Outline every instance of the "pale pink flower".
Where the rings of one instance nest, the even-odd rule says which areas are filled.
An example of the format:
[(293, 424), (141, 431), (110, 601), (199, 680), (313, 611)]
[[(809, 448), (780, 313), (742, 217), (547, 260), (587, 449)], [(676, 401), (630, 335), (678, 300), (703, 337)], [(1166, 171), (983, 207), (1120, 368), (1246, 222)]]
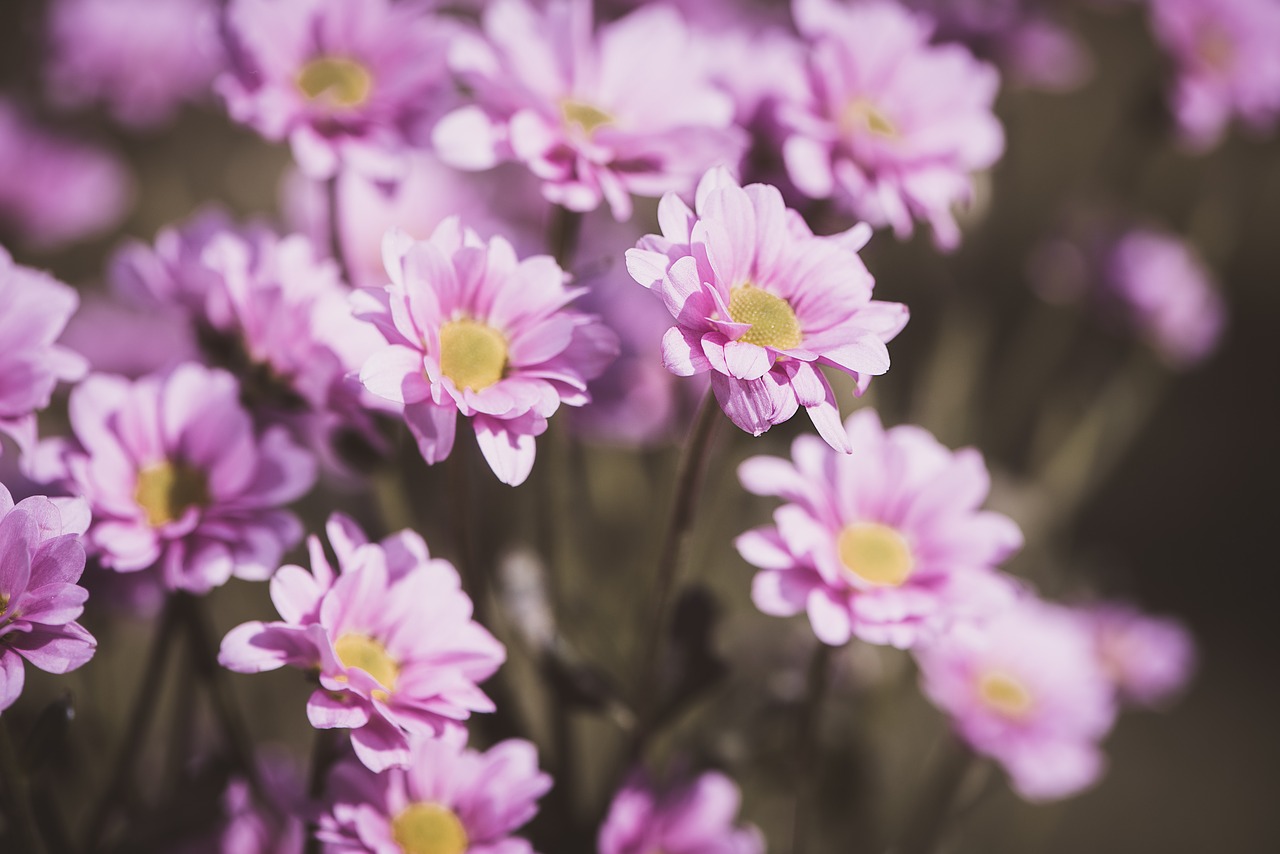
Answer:
[(707, 772), (660, 792), (644, 775), (634, 775), (616, 795), (599, 833), (598, 846), (599, 854), (650, 854), (655, 851), (667, 854), (764, 854), (765, 843), (760, 831), (751, 826), (741, 827), (736, 824), (741, 798), (738, 786), (724, 774)]
[(1114, 681), (1122, 699), (1137, 705), (1154, 708), (1164, 706), (1181, 694), (1190, 680), (1196, 665), (1196, 644), (1184, 624), (1172, 618), (1150, 616), (1128, 604), (1111, 602), (1086, 608), (1083, 612), (1093, 629), (1098, 654), (1106, 671)]

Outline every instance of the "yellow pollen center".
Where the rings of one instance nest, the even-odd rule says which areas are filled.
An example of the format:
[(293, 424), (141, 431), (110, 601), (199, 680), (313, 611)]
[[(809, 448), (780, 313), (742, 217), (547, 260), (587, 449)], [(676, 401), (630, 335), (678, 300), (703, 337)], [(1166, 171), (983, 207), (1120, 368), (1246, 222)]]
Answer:
[(440, 350), (439, 358), (441, 373), (450, 379), (460, 389), (468, 388), (474, 391), (480, 391), (496, 383), (503, 378), (508, 358), (508, 346), (505, 336), (497, 330), (485, 324), (469, 319), (460, 319), (443, 324), (439, 332)]
[[(357, 668), (366, 672), (388, 691), (394, 690), (399, 674), (399, 666), (380, 642), (364, 635), (353, 633), (348, 633), (340, 636), (334, 645), (335, 652), (342, 665), (348, 669)], [(375, 691), (373, 696), (386, 700), (388, 695), (386, 691)], [(341, 679), (345, 680), (345, 675)]]
[(372, 75), (364, 65), (351, 59), (339, 57), (319, 57), (306, 63), (297, 76), (297, 85), (304, 95), (313, 102), (322, 102), (330, 106), (340, 108), (351, 108), (359, 106), (366, 102), (370, 96), (373, 84)]
[(607, 113), (587, 103), (568, 99), (561, 102), (561, 111), (564, 122), (568, 125), (578, 125), (588, 137), (601, 127), (613, 124), (615, 119)]
[(979, 697), (986, 706), (1003, 716), (1016, 719), (1024, 717), (1033, 704), (1031, 694), (1021, 682), (1008, 674), (997, 671), (989, 671), (980, 677), (978, 687)]
[(751, 284), (745, 284), (731, 290), (728, 308), (731, 321), (750, 324), (750, 329), (737, 340), (760, 346), (787, 349), (798, 346), (803, 340), (802, 330), (794, 311), (786, 300)]
[(914, 561), (909, 547), (904, 537), (894, 528), (879, 523), (857, 522), (846, 526), (840, 533), (837, 540), (838, 556), (847, 570), (860, 579), (873, 585), (895, 587), (902, 585), (909, 577), (914, 567)]
[(464, 854), (468, 847), (469, 841), (465, 829), (457, 815), (450, 809), (437, 803), (413, 803), (393, 819), (391, 827), (393, 839), (405, 854)]
[(840, 126), (844, 133), (851, 134), (864, 130), (881, 137), (894, 138), (899, 135), (896, 126), (874, 105), (864, 98), (856, 98), (847, 104), (840, 118)]
[(190, 507), (204, 507), (210, 503), (207, 478), (204, 472), (197, 468), (180, 463), (173, 463), (165, 461), (147, 466), (138, 471), (135, 500), (145, 514), (150, 525), (156, 527), (178, 520)]

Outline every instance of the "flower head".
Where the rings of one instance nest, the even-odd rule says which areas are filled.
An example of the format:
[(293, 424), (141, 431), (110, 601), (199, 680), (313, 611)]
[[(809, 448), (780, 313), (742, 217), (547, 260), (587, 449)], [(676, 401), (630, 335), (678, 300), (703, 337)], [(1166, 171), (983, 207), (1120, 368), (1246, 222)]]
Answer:
[(1124, 700), (1145, 707), (1162, 707), (1180, 694), (1190, 680), (1196, 665), (1196, 647), (1192, 636), (1180, 622), (1171, 618), (1150, 616), (1127, 604), (1112, 602), (1093, 606), (1083, 612), (1093, 629), (1099, 657)]
[(736, 784), (722, 773), (708, 772), (663, 791), (657, 791), (643, 775), (633, 776), (615, 797), (599, 835), (598, 846), (600, 854), (649, 854), (656, 851), (666, 854), (763, 854), (765, 847), (763, 837), (755, 827), (737, 827), (735, 823), (740, 804), (740, 793)]

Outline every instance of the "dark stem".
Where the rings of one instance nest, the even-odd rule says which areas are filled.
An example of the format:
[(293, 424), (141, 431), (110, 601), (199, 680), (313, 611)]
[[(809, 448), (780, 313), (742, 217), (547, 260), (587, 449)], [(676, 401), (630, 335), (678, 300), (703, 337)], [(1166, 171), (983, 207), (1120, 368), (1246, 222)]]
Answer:
[(341, 224), (339, 214), (339, 188), (340, 172), (326, 180), (326, 190), (328, 214), (330, 253), (338, 266), (341, 277), (349, 285), (355, 288), (356, 284), (352, 277), (350, 267), (347, 262), (341, 234)]
[[(313, 740), (307, 792), (309, 801), (313, 803), (319, 801), (323, 794), (328, 771), (339, 755), (339, 731), (335, 729), (318, 729)], [(321, 850), (321, 843), (317, 836), (318, 824), (312, 819), (307, 826), (305, 854), (318, 854)]]
[(901, 835), (901, 843), (893, 848), (894, 854), (931, 854), (937, 849), (951, 818), (956, 795), (974, 760), (972, 752), (955, 737), (949, 734), (941, 749), (941, 755), (935, 764), (936, 769), (921, 791)]
[(796, 782), (796, 800), (793, 817), (791, 854), (805, 854), (809, 836), (808, 832), (816, 819), (815, 801), (818, 792), (819, 762), (818, 749), (822, 711), (827, 692), (832, 648), (820, 641), (811, 658), (808, 675), (808, 692), (797, 719), (798, 727), (797, 736), (798, 778)]
[(568, 271), (575, 257), (581, 231), (582, 213), (569, 210), (559, 205), (553, 205), (548, 223), (547, 242), (548, 249), (562, 269)]
[(47, 850), (36, 820), (29, 784), (5, 721), (0, 721), (0, 777), (3, 781), (8, 803), (8, 813), (17, 837), (21, 844), (21, 850), (33, 854), (44, 854)]

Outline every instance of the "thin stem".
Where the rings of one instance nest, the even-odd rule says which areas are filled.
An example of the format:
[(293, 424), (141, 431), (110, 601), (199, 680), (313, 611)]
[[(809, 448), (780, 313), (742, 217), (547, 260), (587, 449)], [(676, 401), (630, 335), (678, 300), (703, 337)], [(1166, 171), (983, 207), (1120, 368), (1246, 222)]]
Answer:
[(972, 752), (954, 737), (948, 734), (933, 774), (922, 790), (903, 830), (900, 844), (893, 848), (894, 854), (932, 854), (937, 848), (949, 824), (957, 793), (974, 761)]
[(811, 659), (808, 676), (808, 693), (798, 716), (797, 749), (799, 778), (796, 782), (796, 800), (793, 817), (791, 854), (803, 854), (807, 849), (808, 833), (814, 822), (817, 811), (815, 807), (819, 771), (818, 749), (822, 711), (827, 692), (832, 648), (819, 641)]
[(44, 854), (47, 850), (36, 820), (29, 784), (20, 762), (18, 754), (5, 721), (0, 721), (0, 777), (3, 781), (9, 804), (8, 812), (23, 851), (35, 854)]
[[(314, 803), (322, 797), (329, 769), (338, 756), (339, 740), (339, 731), (334, 729), (318, 729), (313, 740), (307, 792), (309, 800)], [(305, 854), (320, 854), (321, 843), (317, 836), (318, 824), (312, 819), (307, 826)]]
[(357, 283), (353, 280), (350, 266), (347, 262), (341, 231), (340, 212), (340, 173), (336, 173), (326, 181), (330, 251), (344, 281), (354, 287)]
[(547, 243), (548, 249), (562, 269), (568, 270), (574, 261), (581, 231), (582, 213), (569, 210), (559, 205), (554, 205), (548, 222)]

